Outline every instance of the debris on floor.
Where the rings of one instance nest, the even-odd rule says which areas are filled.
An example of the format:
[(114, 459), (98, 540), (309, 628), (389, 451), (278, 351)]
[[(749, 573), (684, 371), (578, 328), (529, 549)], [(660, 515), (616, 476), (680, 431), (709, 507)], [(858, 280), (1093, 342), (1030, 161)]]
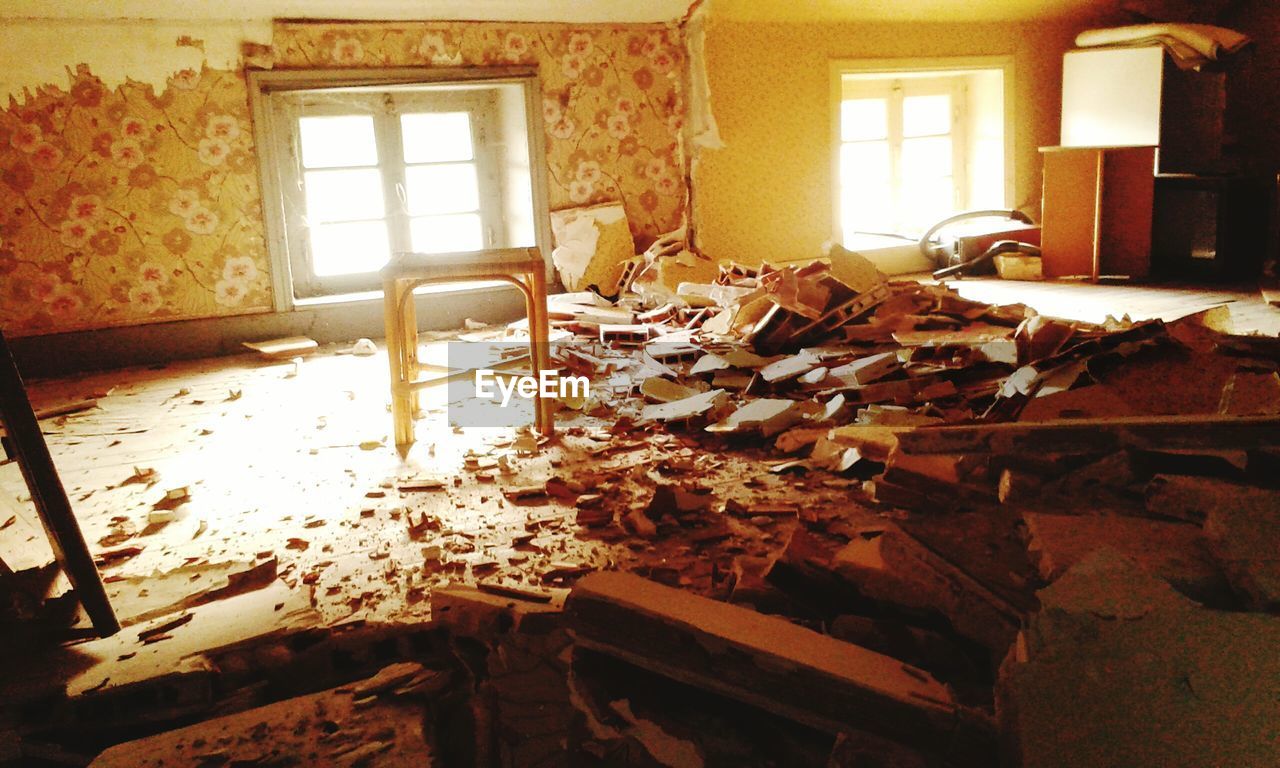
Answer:
[[(0, 731), (55, 743), (84, 711), (160, 689), (181, 692), (153, 719), (121, 706), (114, 721), (135, 730), (228, 714), (107, 750), (94, 765), (117, 765), (139, 746), (219, 764), (395, 765), (408, 751), (449, 764), (936, 766), (1195, 765), (1164, 751), (1183, 721), (1195, 721), (1196, 749), (1235, 765), (1275, 764), (1275, 623), (1279, 609), (1280, 341), (1223, 333), (1210, 311), (1172, 321), (1063, 321), (1025, 307), (982, 304), (941, 285), (888, 280), (856, 254), (832, 249), (827, 262), (717, 266), (671, 241), (626, 264), (580, 220), (584, 241), (555, 260), (574, 292), (549, 299), (557, 367), (590, 379), (590, 395), (560, 401), (554, 440), (516, 429), (480, 434), (447, 428), (447, 404), (424, 396), (422, 439), (402, 459), (371, 424), (385, 418), (384, 361), (318, 350), (303, 376), (282, 377), (280, 360), (112, 382), (117, 387), (48, 432), (127, 629), (11, 679)], [(395, 647), (376, 676), (340, 688), (299, 661), (311, 645), (392, 627), (431, 630), (432, 666)], [(39, 580), (48, 558), (22, 563), (27, 580), (3, 578), (8, 619), (29, 620), (67, 591)], [(36, 539), (19, 493), (1, 496), (0, 542)], [(466, 329), (471, 343), (521, 341), (526, 324)], [(55, 700), (63, 713), (49, 733), (33, 730), (24, 708)]]

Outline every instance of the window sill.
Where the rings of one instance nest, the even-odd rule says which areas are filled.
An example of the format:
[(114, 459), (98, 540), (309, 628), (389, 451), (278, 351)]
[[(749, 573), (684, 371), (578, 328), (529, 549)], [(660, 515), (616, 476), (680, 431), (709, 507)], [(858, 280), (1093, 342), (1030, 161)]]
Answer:
[[(293, 309), (302, 309), (360, 304), (383, 300), (383, 291), (373, 290), (293, 299)], [(511, 284), (501, 281), (469, 281), (452, 283), (439, 283), (420, 286), (414, 291), (415, 295), (434, 294), (462, 294), (484, 292), (502, 288), (511, 288)]]

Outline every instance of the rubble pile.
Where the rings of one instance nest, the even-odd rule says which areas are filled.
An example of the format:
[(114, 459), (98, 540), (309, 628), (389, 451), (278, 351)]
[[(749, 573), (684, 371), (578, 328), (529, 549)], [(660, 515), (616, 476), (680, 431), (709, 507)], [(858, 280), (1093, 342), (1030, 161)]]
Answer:
[[(616, 528), (641, 540), (731, 538), (733, 520), (776, 524), (784, 547), (763, 553), (742, 546), (727, 572), (712, 573), (710, 597), (776, 615), (845, 643), (849, 653), (883, 653), (916, 670), (979, 724), (983, 713), (999, 719), (1003, 757), (1012, 765), (1120, 765), (1142, 753), (1138, 737), (1119, 737), (1124, 721), (1090, 722), (1093, 737), (1108, 744), (1078, 763), (1048, 757), (1071, 737), (1027, 713), (1068, 719), (1089, 713), (1066, 702), (1042, 708), (1050, 693), (1018, 683), (1037, 673), (1037, 652), (1059, 663), (1077, 653), (1105, 658), (1114, 648), (1073, 648), (1076, 636), (1028, 639), (1027, 630), (1041, 625), (1040, 592), (1094, 562), (1101, 552), (1163, 584), (1215, 628), (1235, 611), (1276, 611), (1274, 532), (1280, 509), (1275, 470), (1280, 456), (1280, 340), (1221, 333), (1213, 310), (1170, 323), (1122, 319), (1093, 324), (1047, 318), (1024, 306), (993, 306), (970, 301), (941, 285), (891, 281), (863, 268), (856, 286), (835, 277), (829, 264), (722, 268), (711, 283), (677, 285), (654, 307), (654, 292), (607, 302), (587, 292), (551, 297), (560, 364), (593, 380), (592, 397), (567, 405), (609, 423), (615, 446), (673, 436), (707, 451), (681, 473), (649, 472), (653, 495), (585, 493), (579, 523)], [(602, 590), (575, 589), (569, 600), (579, 643), (683, 683), (756, 704), (768, 698), (704, 657), (679, 658), (699, 628), (671, 596), (646, 602), (643, 583)], [(928, 764), (995, 764), (994, 751), (960, 755), (919, 744), (932, 738), (916, 713), (888, 723), (845, 723), (841, 740), (874, 734)], [(763, 450), (762, 468), (784, 487), (772, 498), (743, 496), (720, 497), (708, 490), (716, 471), (704, 461), (726, 450)], [(751, 643), (780, 632), (736, 617), (711, 645), (746, 643), (738, 653), (765, 653)], [(1187, 715), (1185, 702), (1164, 708), (1138, 733), (1159, 734)], [(776, 684), (771, 707), (810, 725), (822, 716), (785, 705), (785, 683)], [(1275, 759), (1275, 746), (1261, 737), (1236, 751), (1255, 759)], [(1070, 697), (1105, 698), (1105, 686), (1073, 683)], [(1193, 647), (1211, 668), (1230, 650)], [(1105, 623), (1117, 620), (1082, 606), (1057, 607)], [(610, 488), (609, 474), (586, 468), (590, 487)], [(1128, 600), (1129, 584), (1111, 579), (1109, 600)], [(807, 502), (817, 487), (832, 491), (838, 504)], [(1276, 691), (1264, 683), (1249, 699), (1255, 707)], [(1255, 620), (1273, 632), (1276, 619), (1261, 613)], [(783, 653), (788, 669), (804, 663)], [(1269, 534), (1261, 545), (1247, 531)]]
[[(1280, 636), (1280, 339), (1227, 334), (1215, 309), (1170, 322), (1114, 319), (1095, 324), (1044, 317), (1026, 306), (994, 306), (966, 299), (943, 285), (889, 280), (855, 255), (832, 248), (826, 261), (776, 266), (718, 265), (671, 248), (614, 300), (586, 290), (549, 297), (556, 366), (590, 381), (589, 393), (559, 398), (554, 439), (521, 430), (481, 438), (445, 428), (415, 447), (426, 460), (352, 469), (381, 457), (382, 440), (304, 448), (310, 474), (342, 474), (347, 503), (282, 517), (284, 541), (244, 553), (227, 547), (151, 576), (108, 571), (108, 585), (128, 603), (126, 635), (80, 645), (94, 663), (65, 685), (65, 698), (98, 706), (66, 711), (64, 731), (110, 706), (129, 728), (264, 706), (108, 750), (95, 765), (128, 765), (134, 754), (176, 755), (210, 764), (400, 765), (791, 765), (874, 768), (1280, 764), (1280, 687), (1274, 641)], [(124, 488), (165, 498), (112, 519), (100, 544), (140, 562), (159, 548), (138, 531), (165, 508), (212, 495), (137, 465)], [(118, 703), (141, 699), (157, 668), (181, 670), (190, 693), (159, 714)], [(462, 341), (498, 343), (502, 363), (521, 363), (524, 321), (495, 329), (468, 324)], [(229, 411), (302, 385), (296, 375), (224, 398)], [(191, 521), (190, 548), (208, 547), (213, 529)], [(37, 732), (24, 734), (23, 751), (42, 746)]]

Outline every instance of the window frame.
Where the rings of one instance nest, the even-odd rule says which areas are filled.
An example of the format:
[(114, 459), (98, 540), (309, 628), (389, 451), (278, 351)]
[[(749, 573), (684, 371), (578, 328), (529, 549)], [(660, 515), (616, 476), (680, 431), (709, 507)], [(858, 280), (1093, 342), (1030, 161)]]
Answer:
[[(297, 131), (282, 118), (289, 116), (285, 99), (272, 99), (273, 94), (343, 94), (366, 88), (390, 91), (403, 87), (406, 101), (443, 98), (455, 105), (472, 97), (468, 90), (482, 91), (486, 86), (515, 85), (523, 89), (536, 247), (545, 255), (549, 250), (550, 236), (543, 128), (540, 112), (541, 89), (536, 70), (528, 67), (478, 68), (421, 68), (289, 70), (248, 70), (248, 80), (259, 166), (267, 244), (271, 260), (275, 311), (288, 311), (298, 306), (360, 298), (376, 299), (382, 288), (375, 274), (317, 277), (310, 269), (310, 253), (296, 212), (305, 192), (299, 186), (288, 192), (287, 164), (298, 164), (293, 172), (299, 180), (302, 174), (300, 149), (291, 145)], [(500, 136), (497, 117), (472, 123), (473, 157), (481, 185), (482, 228), (486, 248), (505, 237), (502, 199), (508, 184), (495, 151), (487, 149), (486, 136)], [(408, 250), (409, 215), (402, 209), (400, 179), (383, 173), (383, 192), (391, 251)], [(381, 117), (395, 129), (375, 132), (379, 155), (378, 169), (388, 167), (387, 151), (395, 149), (397, 159), (389, 161), (401, 170), (418, 164), (404, 163), (400, 141), (399, 112)], [(413, 86), (460, 86), (456, 91), (433, 94), (413, 94)], [(497, 194), (484, 194), (485, 176)], [(409, 108), (408, 112), (434, 110)], [(449, 108), (433, 111), (463, 111)]]
[[(1010, 56), (979, 56), (918, 59), (832, 59), (829, 64), (830, 102), (832, 238), (834, 242), (844, 243), (842, 214), (841, 151), (843, 144), (841, 129), (841, 103), (845, 97), (844, 77), (848, 75), (880, 75), (922, 73), (936, 74), (938, 80), (981, 71), (1000, 70), (1002, 77), (1003, 118), (1004, 194), (1006, 202), (1015, 200), (1014, 58)], [(956, 142), (967, 142), (963, 125), (957, 127), (954, 115), (955, 101), (953, 96), (953, 157), (965, 159), (966, 168), (953, 168), (953, 184), (958, 193), (967, 195), (969, 171), (967, 146), (958, 148)], [(895, 111), (891, 102), (889, 113), (889, 139), (891, 147), (891, 171), (896, 194), (898, 157), (901, 138), (901, 124), (895, 125)], [(897, 121), (901, 119), (901, 93), (894, 97), (899, 105)], [(894, 81), (889, 78), (885, 78), (886, 86)], [(895, 135), (899, 145), (893, 144)]]

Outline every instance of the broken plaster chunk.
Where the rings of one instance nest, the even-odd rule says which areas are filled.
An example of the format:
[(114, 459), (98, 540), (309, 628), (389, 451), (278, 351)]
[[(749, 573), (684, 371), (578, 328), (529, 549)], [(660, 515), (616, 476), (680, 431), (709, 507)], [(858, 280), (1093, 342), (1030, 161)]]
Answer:
[(714, 389), (707, 392), (671, 402), (646, 406), (641, 412), (640, 417), (641, 421), (686, 421), (701, 417), (709, 417), (726, 406), (728, 402), (727, 393), (722, 389)]
[(902, 364), (898, 357), (896, 352), (886, 352), (858, 359), (850, 363), (831, 369), (830, 374), (833, 378), (846, 380), (861, 385), (866, 385), (882, 379), (901, 368)]
[(668, 403), (692, 397), (699, 394), (698, 390), (675, 382), (663, 377), (653, 376), (642, 381), (639, 388), (640, 392), (648, 402), (657, 403)]
[(807, 352), (801, 353), (774, 361), (759, 369), (759, 375), (765, 381), (771, 383), (778, 383), (796, 378), (818, 367), (821, 363), (820, 358)]
[(704, 429), (708, 432), (730, 434), (758, 431), (766, 437), (775, 435), (800, 421), (798, 403), (794, 400), (761, 398), (749, 402), (718, 422), (709, 425)]

